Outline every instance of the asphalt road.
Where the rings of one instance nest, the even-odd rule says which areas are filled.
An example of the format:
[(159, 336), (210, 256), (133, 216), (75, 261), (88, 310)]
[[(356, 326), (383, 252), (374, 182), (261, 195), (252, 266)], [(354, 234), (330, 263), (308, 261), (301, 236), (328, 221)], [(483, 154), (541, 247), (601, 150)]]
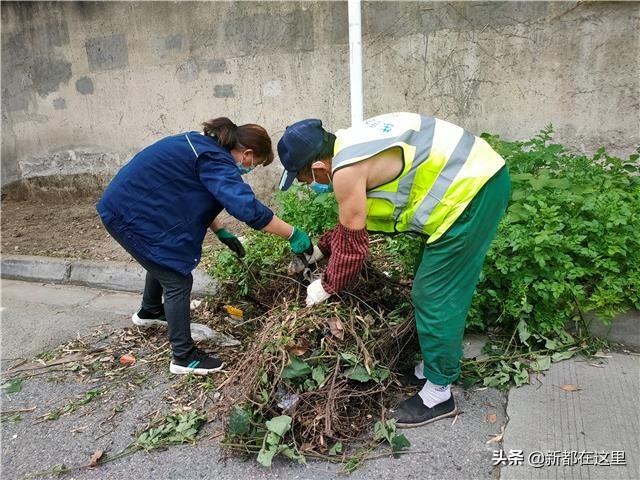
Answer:
[[(37, 408), (20, 414), (20, 418), (2, 422), (2, 478), (21, 478), (34, 472), (47, 470), (57, 464), (72, 466), (84, 465), (96, 449), (117, 452), (131, 442), (133, 433), (144, 424), (146, 416), (155, 410), (169, 408), (164, 399), (172, 380), (167, 372), (149, 380), (126, 399), (124, 410), (115, 420), (106, 421), (119, 401), (117, 397), (104, 398), (87, 408), (53, 422), (41, 422), (39, 416), (92, 387), (72, 379), (41, 376), (26, 379), (18, 393), (1, 392), (2, 411)], [(491, 389), (464, 391), (456, 387), (454, 391), (461, 413), (455, 421), (447, 419), (425, 427), (404, 431), (411, 442), (410, 452), (397, 459), (389, 456), (369, 460), (349, 477), (356, 479), (396, 478), (445, 479), (488, 479), (496, 477), (497, 471), (492, 465), (492, 455), (499, 445), (485, 443), (506, 423), (506, 395)], [(17, 357), (31, 357), (41, 351), (53, 348), (81, 333), (86, 333), (99, 324), (108, 323), (117, 328), (127, 325), (130, 314), (140, 304), (138, 295), (71, 286), (59, 286), (2, 280), (2, 318), (1, 329), (3, 370)], [(95, 478), (182, 479), (211, 478), (223, 479), (264, 478), (320, 479), (342, 477), (342, 465), (310, 460), (305, 466), (277, 460), (271, 469), (263, 468), (251, 458), (242, 458), (225, 453), (212, 436), (218, 426), (207, 425), (194, 445), (174, 446), (162, 451), (139, 452), (92, 469), (82, 469), (66, 474), (66, 478), (85, 479)]]

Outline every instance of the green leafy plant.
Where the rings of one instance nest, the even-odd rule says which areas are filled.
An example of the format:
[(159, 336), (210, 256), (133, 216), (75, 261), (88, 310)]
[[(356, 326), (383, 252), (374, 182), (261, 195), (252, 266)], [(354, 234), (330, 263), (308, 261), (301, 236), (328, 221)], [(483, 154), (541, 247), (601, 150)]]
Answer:
[(387, 379), (390, 374), (389, 369), (379, 364), (378, 362), (374, 362), (372, 366), (367, 369), (360, 358), (356, 354), (349, 352), (342, 352), (340, 356), (344, 364), (350, 366), (343, 372), (343, 377), (363, 383), (373, 380), (379, 383)]
[(295, 185), (285, 192), (279, 192), (276, 196), (276, 200), (279, 205), (279, 215), (283, 220), (304, 230), (311, 236), (317, 236), (332, 228), (337, 224), (338, 218), (338, 207), (335, 197), (332, 193), (317, 194), (307, 187), (303, 186)]
[[(580, 354), (594, 353), (605, 344), (588, 337), (582, 312), (593, 311), (605, 319), (630, 307), (640, 308), (640, 216), (635, 214), (640, 203), (640, 179), (637, 154), (624, 161), (607, 155), (602, 149), (594, 157), (578, 156), (551, 142), (551, 126), (527, 142), (506, 142), (495, 136), (483, 135), (505, 158), (512, 176), (512, 199), (486, 260), (468, 319), (468, 328), (489, 331), (491, 340), (480, 357), (462, 362), (464, 385), (479, 383), (500, 389), (529, 382), (531, 374), (549, 369), (553, 363)], [(316, 440), (304, 436), (318, 420), (323, 404), (311, 404), (312, 397), (327, 398), (315, 393), (335, 381), (343, 391), (334, 398), (347, 399), (349, 408), (357, 408), (354, 393), (368, 400), (361, 392), (368, 388), (387, 393), (392, 387), (387, 366), (398, 368), (395, 352), (382, 351), (380, 337), (396, 327), (403, 335), (409, 333), (413, 324), (407, 294), (421, 240), (407, 235), (371, 237), (371, 267), (360, 283), (368, 287), (348, 293), (330, 312), (319, 306), (311, 312), (295, 303), (270, 310), (267, 318), (260, 318), (262, 336), (250, 346), (244, 369), (255, 370), (248, 390), (251, 403), (232, 411), (226, 437), (237, 441), (232, 446), (244, 451), (260, 452), (259, 461), (267, 466), (278, 453), (298, 460), (295, 446)], [(282, 275), (290, 253), (285, 241), (258, 233), (246, 236), (247, 258), (239, 262), (230, 252), (221, 254), (210, 271), (247, 292), (255, 285), (267, 284), (274, 275)], [(315, 195), (305, 188), (296, 188), (278, 196), (281, 217), (316, 236), (337, 224), (337, 209), (333, 195)], [(377, 422), (374, 431), (376, 440), (350, 457), (340, 456), (348, 471), (357, 468), (375, 446), (386, 441), (396, 454), (409, 445), (404, 435), (396, 435), (394, 422)], [(278, 403), (281, 391), (303, 399), (287, 415), (271, 418), (274, 414), (286, 412)], [(380, 310), (381, 330), (358, 306), (366, 298), (365, 312)], [(327, 319), (337, 315), (348, 328), (326, 325)], [(580, 332), (569, 334), (566, 326), (574, 320)], [(353, 438), (335, 431), (330, 439)], [(325, 445), (314, 444), (319, 452), (326, 452)], [(339, 454), (337, 444), (328, 457)], [(345, 305), (357, 306), (351, 311)]]
[(20, 392), (22, 389), (23, 378), (15, 378), (10, 380), (5, 384), (3, 386), (4, 390), (5, 388), (6, 393), (11, 394)]
[(343, 450), (343, 446), (342, 442), (336, 442), (330, 449), (328, 453), (330, 456), (334, 456), (340, 454)]
[(207, 419), (206, 415), (197, 411), (191, 411), (184, 413), (179, 413), (167, 415), (160, 426), (147, 429), (138, 436), (134, 445), (136, 448), (140, 448), (147, 451), (153, 449), (170, 445), (193, 442), (198, 432)]
[(592, 338), (587, 334), (577, 338), (566, 331), (557, 332), (553, 338), (548, 337), (532, 331), (525, 321), (521, 321), (514, 330), (509, 340), (502, 336), (495, 336), (484, 346), (482, 354), (474, 359), (462, 360), (462, 383), (467, 388), (477, 383), (504, 390), (512, 385), (519, 386), (529, 383), (531, 374), (543, 372), (549, 369), (553, 363), (571, 358), (575, 355), (582, 354), (586, 356), (592, 355), (607, 347), (607, 341), (603, 339)]
[(395, 420), (391, 419), (384, 422), (380, 421), (376, 422), (374, 429), (374, 439), (385, 441), (390, 445), (393, 453), (396, 454), (402, 450), (408, 448), (411, 444), (404, 434), (397, 434), (396, 429)]
[(46, 414), (44, 418), (47, 420), (58, 420), (61, 416), (72, 413), (81, 407), (91, 402), (98, 397), (105, 393), (106, 389), (105, 386), (87, 391), (79, 398), (70, 402), (63, 407), (59, 409)]
[(281, 454), (288, 458), (296, 461), (301, 464), (305, 463), (305, 457), (299, 454), (294, 447), (285, 443), (283, 439), (285, 435), (291, 428), (292, 418), (287, 415), (281, 415), (265, 422), (267, 433), (264, 438), (261, 450), (258, 452), (257, 461), (265, 467), (270, 467), (273, 459), (276, 455)]
[(286, 366), (283, 370), (281, 377), (285, 379), (291, 379), (309, 376), (312, 372), (312, 368), (308, 364), (308, 363), (294, 355), (290, 355), (290, 364)]
[(208, 261), (210, 265), (208, 273), (218, 279), (224, 281), (229, 282), (236, 286), (238, 295), (245, 296), (250, 292), (251, 288), (266, 285), (274, 279), (270, 276), (261, 274), (262, 271), (273, 272), (284, 272), (289, 258), (290, 249), (286, 241), (272, 235), (251, 231), (245, 236), (246, 256), (242, 259), (238, 259), (234, 252), (228, 249), (219, 250), (205, 253), (211, 257)]
[(230, 438), (242, 437), (247, 435), (252, 431), (251, 420), (251, 414), (246, 410), (236, 404), (233, 409), (229, 419), (227, 432)]
[(640, 201), (640, 177), (629, 172), (638, 173), (638, 155), (632, 155), (627, 162), (608, 155), (601, 148), (593, 158), (571, 154), (563, 146), (551, 143), (552, 129), (550, 125), (533, 139), (525, 142), (507, 142), (490, 135), (482, 135), (505, 159), (511, 172), (512, 184), (512, 199), (486, 260), (469, 317), (469, 325), (483, 330), (492, 322), (506, 329), (516, 328), (523, 321), (531, 331), (548, 337), (563, 331), (567, 321), (585, 311), (595, 311), (604, 321), (631, 307), (640, 308), (640, 217), (637, 212)]
[[(273, 274), (285, 274), (287, 265), (290, 259), (290, 248), (286, 241), (278, 237), (260, 232), (251, 231), (245, 236), (246, 256), (239, 260), (234, 253), (227, 249), (217, 250), (207, 250), (203, 252), (204, 262), (208, 266), (208, 273), (219, 280), (231, 283), (235, 286), (239, 296), (246, 296), (254, 288), (268, 285), (273, 280)], [(333, 194), (316, 194), (307, 187), (294, 185), (286, 192), (279, 192), (276, 197), (278, 204), (278, 214), (282, 219), (316, 237), (337, 224), (337, 204)], [(265, 275), (264, 272), (268, 272), (272, 275)]]

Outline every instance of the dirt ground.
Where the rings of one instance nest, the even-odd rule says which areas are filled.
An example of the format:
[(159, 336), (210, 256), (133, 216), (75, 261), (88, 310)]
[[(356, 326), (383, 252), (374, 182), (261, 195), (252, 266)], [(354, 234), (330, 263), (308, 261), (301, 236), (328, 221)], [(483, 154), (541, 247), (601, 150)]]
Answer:
[[(95, 209), (99, 196), (58, 200), (32, 198), (25, 200), (3, 199), (1, 207), (1, 254), (6, 255), (33, 255), (109, 261), (133, 261), (126, 252), (105, 230)], [(223, 212), (221, 219), (235, 235), (246, 231), (247, 227)], [(215, 236), (209, 232), (205, 238), (204, 245), (217, 243)]]

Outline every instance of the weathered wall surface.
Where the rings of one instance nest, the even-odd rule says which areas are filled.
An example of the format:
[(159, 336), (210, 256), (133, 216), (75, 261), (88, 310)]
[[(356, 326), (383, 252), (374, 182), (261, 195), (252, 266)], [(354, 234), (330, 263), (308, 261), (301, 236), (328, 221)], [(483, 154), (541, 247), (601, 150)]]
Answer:
[[(205, 119), (225, 114), (238, 123), (255, 122), (265, 126), (276, 142), (286, 125), (303, 117), (320, 117), (331, 130), (349, 125), (348, 27), (346, 2), (55, 2), (2, 2), (2, 185), (21, 178), (78, 173), (112, 173), (138, 149), (165, 135), (196, 128)], [(555, 2), (364, 2), (363, 7), (365, 117), (397, 110), (417, 111), (453, 121), (475, 132), (490, 131), (511, 139), (528, 137), (550, 122), (554, 124), (559, 140), (588, 153), (603, 145), (616, 154), (629, 154), (639, 145), (640, 19), (639, 3)], [(263, 189), (273, 189), (278, 166), (248, 176)]]

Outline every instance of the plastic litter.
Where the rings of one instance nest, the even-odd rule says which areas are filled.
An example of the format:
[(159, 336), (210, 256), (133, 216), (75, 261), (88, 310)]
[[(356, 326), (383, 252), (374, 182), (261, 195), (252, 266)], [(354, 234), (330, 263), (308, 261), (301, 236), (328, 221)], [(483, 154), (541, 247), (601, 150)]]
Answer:
[(280, 389), (276, 393), (276, 398), (279, 399), (277, 406), (283, 411), (281, 412), (286, 412), (292, 409), (299, 402), (300, 398), (298, 394), (292, 393), (286, 393)]
[(212, 329), (205, 325), (197, 323), (191, 323), (191, 335), (193, 340), (196, 341), (210, 340), (217, 345), (223, 347), (240, 346), (240, 341), (230, 336)]
[(236, 307), (229, 305), (225, 305), (224, 308), (233, 320), (242, 320), (243, 318), (243, 310), (240, 309)]

